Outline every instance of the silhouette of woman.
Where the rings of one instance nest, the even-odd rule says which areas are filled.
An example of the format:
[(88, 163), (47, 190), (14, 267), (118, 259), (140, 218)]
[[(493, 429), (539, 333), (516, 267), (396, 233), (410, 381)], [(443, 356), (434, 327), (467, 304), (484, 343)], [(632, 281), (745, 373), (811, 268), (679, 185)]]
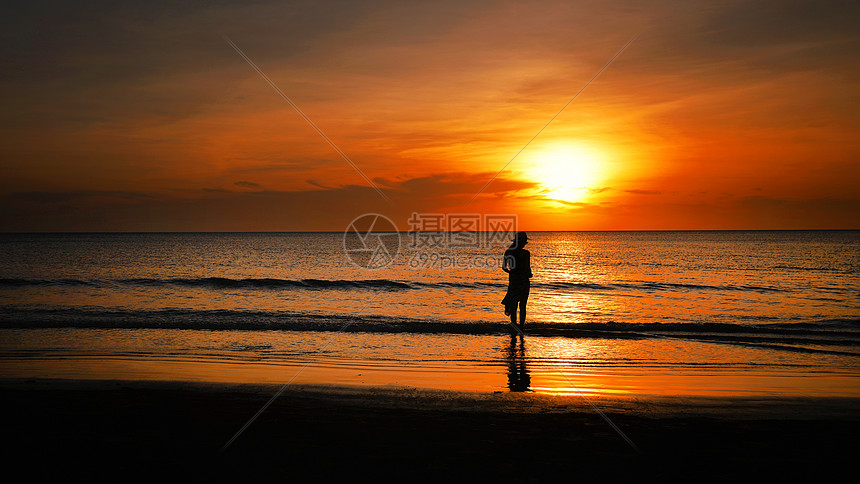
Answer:
[(506, 297), (501, 301), (505, 308), (505, 314), (510, 316), (512, 325), (516, 325), (517, 317), (517, 306), (519, 306), (519, 326), (523, 328), (526, 317), (526, 306), (530, 289), (530, 279), (532, 275), (530, 260), (530, 252), (523, 248), (528, 242), (527, 233), (522, 231), (517, 233), (511, 245), (505, 252), (502, 268), (509, 276), (509, 282)]

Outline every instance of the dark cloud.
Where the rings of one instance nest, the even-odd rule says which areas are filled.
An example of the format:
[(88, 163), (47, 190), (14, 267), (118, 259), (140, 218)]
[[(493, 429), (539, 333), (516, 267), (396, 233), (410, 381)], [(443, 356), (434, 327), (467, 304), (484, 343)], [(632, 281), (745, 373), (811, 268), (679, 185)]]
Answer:
[[(237, 166), (227, 168), (227, 171), (238, 176), (255, 176), (258, 174), (266, 175), (270, 173), (281, 172), (289, 172), (293, 173), (306, 171), (310, 167), (314, 167), (341, 166), (342, 160), (336, 159), (336, 153), (329, 157), (311, 157), (291, 158), (285, 161), (268, 161), (263, 157), (244, 158), (240, 159), (224, 159), (228, 162), (245, 162)], [(285, 159), (288, 157), (281, 157)]]
[(333, 187), (327, 186), (314, 180), (310, 179), (309, 178), (306, 182), (311, 185), (320, 188), (324, 189), (329, 190), (333, 189)]
[(840, 0), (750, 0), (730, 3), (724, 7), (715, 9), (714, 13), (707, 17), (701, 28), (703, 42), (718, 43), (724, 45), (745, 46), (780, 45), (788, 42), (831, 43), (858, 39), (857, 20), (860, 16), (860, 5), (856, 2)]
[(267, 1), (234, 2), (230, 1), (194, 1), (149, 3), (137, 1), (94, 1), (77, 4), (65, 2), (36, 0), (9, 6), (4, 16), (2, 37), (4, 41), (0, 54), (12, 69), (6, 76), (29, 80), (44, 80), (45, 76), (62, 76), (68, 81), (127, 81), (156, 77), (166, 72), (189, 71), (211, 68), (237, 58), (221, 37), (222, 33), (233, 35), (263, 60), (271, 60), (272, 55), (283, 61), (311, 54), (318, 40), (348, 30), (349, 26), (380, 6), (375, 2), (328, 1), (318, 2), (311, 0), (283, 2)]
[[(856, 53), (860, 47), (860, 32), (856, 27), (856, 19), (860, 17), (860, 6), (857, 2), (806, 0), (800, 1), (757, 0), (719, 3), (711, 2), (690, 2), (681, 7), (652, 15), (651, 26), (643, 36), (641, 55), (629, 59), (634, 63), (646, 62), (655, 68), (678, 74), (685, 72), (695, 75), (722, 73), (723, 81), (727, 81), (732, 73), (739, 79), (783, 75), (790, 72), (817, 70), (835, 73), (857, 73), (860, 67)], [(740, 68), (746, 72), (736, 72)]]
[(236, 181), (238, 182), (234, 182), (234, 185), (238, 187), (251, 189), (255, 190), (259, 190), (263, 188), (260, 184), (248, 181)]
[[(489, 179), (491, 174), (446, 173), (392, 181), (383, 189), (394, 203), (388, 205), (371, 187), (350, 185), (330, 187), (308, 181), (320, 189), (291, 191), (249, 190), (233, 191), (221, 188), (207, 188), (197, 191), (187, 190), (170, 194), (149, 195), (133, 192), (97, 192), (79, 191), (22, 193), (7, 197), (0, 209), (0, 230), (5, 231), (231, 231), (329, 230), (342, 230), (350, 220), (363, 213), (383, 213), (404, 224), (413, 211), (438, 211), (467, 202)], [(531, 183), (499, 178), (485, 190), (487, 197), (534, 187)], [(125, 203), (117, 204), (111, 199), (122, 197)]]
[[(96, 1), (81, 3), (37, 0), (6, 6), (0, 25), (0, 87), (17, 95), (5, 97), (0, 124), (79, 125), (116, 122), (118, 118), (151, 116), (165, 122), (205, 111), (212, 104), (246, 100), (249, 93), (233, 91), (231, 86), (255, 74), (221, 37), (226, 33), (269, 74), (286, 65), (295, 73), (310, 68), (323, 72), (346, 67), (355, 49), (371, 51), (393, 45), (423, 44), (458, 23), (459, 13), (480, 7), (483, 2), (438, 2), (422, 4), (404, 4), (395, 0), (357, 2), (350, 0), (295, 0), (289, 1), (259, 0), (246, 2), (193, 0), (180, 2)], [(303, 86), (305, 104), (330, 97), (323, 82), (307, 90), (306, 81), (277, 79), (288, 92)], [(385, 75), (384, 69), (400, 69), (396, 63), (372, 66), (357, 64), (348, 69), (353, 74)]]
[[(396, 191), (405, 193), (426, 195), (432, 197), (466, 197), (470, 199), (492, 178), (493, 173), (455, 173), (437, 174), (403, 180), (393, 186)], [(533, 188), (536, 183), (497, 177), (491, 184), (487, 186), (483, 193), (490, 194)]]

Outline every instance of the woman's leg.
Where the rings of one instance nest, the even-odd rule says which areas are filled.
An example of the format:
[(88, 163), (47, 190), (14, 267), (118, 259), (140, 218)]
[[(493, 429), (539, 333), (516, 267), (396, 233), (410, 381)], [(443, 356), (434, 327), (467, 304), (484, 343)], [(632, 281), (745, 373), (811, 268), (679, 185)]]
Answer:
[(520, 326), (523, 326), (525, 322), (526, 318), (526, 307), (528, 299), (528, 298), (527, 294), (519, 303), (520, 313), (519, 322), (520, 320)]

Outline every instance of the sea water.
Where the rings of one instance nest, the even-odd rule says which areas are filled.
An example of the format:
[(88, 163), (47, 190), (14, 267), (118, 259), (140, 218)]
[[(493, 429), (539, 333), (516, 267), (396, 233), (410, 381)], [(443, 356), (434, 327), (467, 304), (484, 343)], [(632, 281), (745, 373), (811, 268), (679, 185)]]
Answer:
[(0, 234), (0, 352), (4, 377), (176, 379), (417, 386), (450, 389), (568, 393), (652, 393), (860, 395), (860, 231), (707, 231), (703, 232), (537, 232), (529, 234), (533, 276), (524, 337), (509, 325), (501, 304), (508, 281), (499, 264), (506, 245), (448, 248), (431, 259), (417, 259), (404, 235), (392, 263), (373, 269), (352, 261), (342, 233)]

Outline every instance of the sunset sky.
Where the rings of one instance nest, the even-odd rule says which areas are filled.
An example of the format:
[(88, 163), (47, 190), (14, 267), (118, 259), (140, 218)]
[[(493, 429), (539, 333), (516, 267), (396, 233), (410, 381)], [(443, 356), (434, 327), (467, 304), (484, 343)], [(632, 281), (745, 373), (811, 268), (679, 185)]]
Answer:
[[(2, 113), (0, 117), (0, 231), (258, 231), (341, 230), (358, 215), (369, 211), (388, 215), (404, 228), (411, 212), (515, 213), (526, 230), (800, 229), (831, 228), (860, 229), (860, 3), (809, 1), (574, 1), (540, 2), (437, 0), (432, 2), (319, 0), (276, 2), (83, 2), (21, 2), (4, 13), (2, 32)], [(390, 198), (386, 203), (225, 40), (225, 34)], [(637, 39), (470, 204), (473, 197), (629, 39)]]

